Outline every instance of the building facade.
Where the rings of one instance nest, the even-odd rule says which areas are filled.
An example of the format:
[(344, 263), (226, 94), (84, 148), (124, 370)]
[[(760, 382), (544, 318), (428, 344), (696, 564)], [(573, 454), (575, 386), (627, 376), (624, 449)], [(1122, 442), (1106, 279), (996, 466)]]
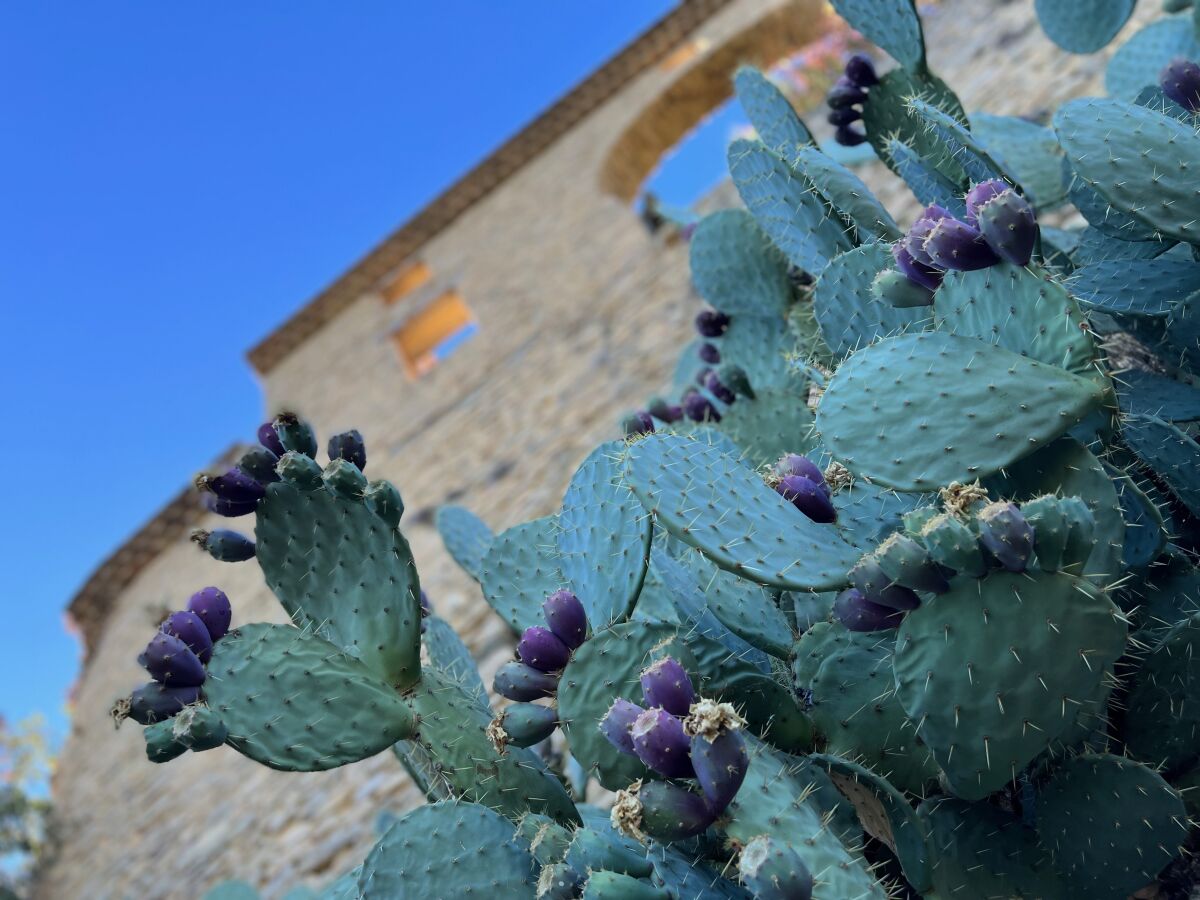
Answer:
[[(262, 380), (265, 412), (296, 408), (323, 434), (357, 426), (367, 439), (370, 477), (388, 477), (403, 490), (406, 526), (425, 588), (489, 674), (512, 652), (507, 630), (444, 553), (431, 514), (442, 502), (464, 503), (497, 529), (553, 511), (575, 466), (595, 443), (613, 436), (618, 415), (666, 383), (698, 307), (689, 285), (686, 244), (648, 233), (629, 202), (664, 154), (728, 95), (737, 64), (768, 65), (825, 33), (832, 14), (822, 0), (687, 0), (406, 224), (249, 353)], [(221, 565), (186, 542), (190, 527), (216, 527), (185, 491), (96, 571), (69, 608), (85, 639), (86, 660), (73, 726), (54, 781), (58, 850), (38, 881), (40, 898), (193, 898), (225, 878), (247, 879), (272, 899), (301, 884), (320, 886), (359, 861), (373, 842), (378, 811), (400, 812), (421, 800), (390, 753), (328, 773), (292, 774), (267, 770), (224, 748), (156, 766), (146, 761), (138, 727), (113, 728), (106, 710), (143, 677), (134, 659), (156, 621), (202, 585), (219, 584), (234, 600), (235, 623), (285, 618), (254, 565)], [(931, 62), (971, 108), (1013, 114), (1052, 108), (1067, 97), (1099, 90), (1104, 57), (1072, 58), (1053, 48), (1036, 27), (1031, 0), (943, 0), (925, 12)], [(867, 176), (900, 218), (910, 200), (887, 173), (873, 169)]]

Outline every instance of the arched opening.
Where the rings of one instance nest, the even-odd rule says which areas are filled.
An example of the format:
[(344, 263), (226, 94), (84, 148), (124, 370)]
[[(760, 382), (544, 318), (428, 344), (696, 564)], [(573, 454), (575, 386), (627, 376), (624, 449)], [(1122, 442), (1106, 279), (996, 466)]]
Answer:
[(796, 0), (772, 11), (718, 47), (714, 47), (689, 60), (674, 82), (643, 110), (613, 144), (600, 171), (601, 189), (631, 204), (662, 161), (690, 135), (711, 127), (720, 132), (719, 141), (725, 141), (734, 120), (725, 105), (732, 95), (732, 77), (739, 66), (747, 64), (766, 69), (829, 34), (846, 35), (844, 23), (823, 0)]

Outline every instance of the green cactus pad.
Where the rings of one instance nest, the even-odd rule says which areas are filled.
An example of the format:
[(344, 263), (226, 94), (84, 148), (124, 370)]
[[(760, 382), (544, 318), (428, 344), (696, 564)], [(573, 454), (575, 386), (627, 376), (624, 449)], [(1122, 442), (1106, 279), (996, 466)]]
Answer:
[(443, 774), (437, 761), (425, 746), (414, 740), (401, 740), (392, 747), (393, 754), (417, 787), (430, 803), (456, 798), (456, 792)]
[(494, 539), (491, 529), (471, 511), (461, 506), (445, 505), (438, 508), (435, 515), (435, 523), (447, 551), (458, 565), (477, 582), (482, 580), (483, 560)]
[(528, 900), (535, 891), (534, 863), (527, 846), (519, 838), (512, 823), (490, 809), (475, 804), (450, 801), (421, 807), (404, 815), (384, 835), (365, 858), (357, 885), (362, 900), (390, 900), (401, 897), (481, 897), (517, 900)]
[(1132, 13), (1136, 0), (1035, 0), (1035, 8), (1040, 23), (1047, 36), (1060, 47), (1072, 53), (1081, 54), (1091, 54), (1103, 48), (1115, 37)]
[(988, 481), (993, 496), (1003, 496), (1018, 502), (1047, 494), (1082, 498), (1091, 511), (1095, 521), (1094, 539), (1096, 544), (1081, 573), (1101, 585), (1114, 581), (1120, 572), (1125, 526), (1115, 486), (1096, 457), (1072, 437), (1063, 437), (1029, 457), (1014, 464)]
[(498, 753), (485, 733), (492, 717), (490, 711), (480, 706), (474, 697), (434, 668), (425, 672), (421, 680), (406, 697), (418, 718), (417, 739), (437, 762), (439, 770), (458, 797), (493, 808), (514, 821), (528, 812), (542, 813), (565, 825), (579, 820), (574, 805), (562, 784), (532, 751), (510, 746), (504, 754)]
[(1029, 358), (1104, 383), (1097, 365), (1096, 348), (1079, 307), (1060, 283), (1047, 278), (1045, 271), (1001, 263), (988, 268), (969, 272), (949, 272), (935, 295), (934, 312), (940, 330), (961, 336), (978, 338)]
[(259, 900), (259, 895), (256, 889), (248, 883), (243, 881), (227, 881), (216, 885), (203, 895), (203, 900)]
[(1150, 372), (1133, 370), (1123, 373), (1115, 380), (1119, 403), (1123, 412), (1151, 415), (1170, 422), (1186, 422), (1200, 420), (1200, 390), (1188, 384)]
[(1175, 305), (1200, 288), (1200, 263), (1184, 259), (1157, 258), (1145, 260), (1125, 260), (1100, 262), (1077, 269), (1066, 284), (1071, 292), (1082, 304), (1104, 313), (1158, 317), (1168, 315)]
[(923, 72), (925, 68), (925, 49), (923, 32), (915, 0), (832, 0), (833, 8), (848, 24), (890, 55), (905, 68), (914, 72)]
[(535, 625), (545, 625), (540, 607), (548, 595), (566, 585), (566, 579), (561, 570), (558, 549), (558, 525), (556, 517), (548, 516), (517, 525), (497, 534), (483, 561), (480, 583), (485, 598), (492, 608), (518, 632)]
[[(1127, 241), (1109, 236), (1093, 226), (1088, 226), (1078, 233), (1078, 244), (1071, 252), (1071, 258), (1074, 264), (1079, 267), (1112, 260), (1143, 259), (1155, 258), (1176, 243), (1172, 241)], [(1043, 244), (1045, 239), (1043, 231)]]
[(828, 754), (811, 754), (809, 759), (828, 772), (835, 785), (855, 808), (866, 831), (891, 849), (900, 860), (906, 881), (919, 893), (932, 889), (932, 874), (925, 824), (917, 815), (908, 798), (881, 775), (867, 767), (840, 756)]
[(159, 764), (168, 762), (186, 753), (188, 748), (184, 742), (176, 737), (174, 731), (174, 721), (166, 720), (148, 726), (143, 729), (146, 757), (151, 762)]
[(1132, 677), (1124, 724), (1126, 746), (1130, 754), (1150, 764), (1160, 766), (1170, 773), (1179, 773), (1195, 767), (1200, 754), (1200, 614), (1194, 614), (1175, 624), (1145, 657)]
[(700, 442), (683, 436), (658, 433), (633, 443), (627, 451), (626, 479), (659, 524), (675, 536), (702, 551), (719, 566), (752, 581), (786, 589), (827, 589), (844, 585), (847, 571), (860, 553), (835, 526), (817, 524), (802, 514), (738, 461)]
[(646, 576), (653, 525), (652, 520), (621, 478), (623, 442), (608, 442), (594, 449), (579, 467), (566, 490), (558, 521), (557, 543), (560, 569), (569, 587), (584, 604), (591, 627), (597, 629), (629, 617)]
[(618, 872), (637, 878), (649, 878), (655, 869), (646, 855), (644, 848), (609, 829), (595, 830), (586, 827), (575, 830), (564, 860), (579, 873), (591, 870), (606, 870)]
[(758, 224), (792, 264), (805, 271), (818, 274), (831, 258), (852, 247), (844, 225), (806, 178), (792, 169), (790, 164), (757, 141), (735, 140), (730, 145), (727, 153), (730, 173), (739, 194)]
[(756, 392), (773, 387), (795, 389), (800, 380), (788, 365), (787, 357), (794, 350), (793, 341), (781, 318), (747, 315), (734, 315), (727, 330), (716, 342), (719, 346), (723, 363), (738, 365), (743, 369)]
[(757, 392), (754, 400), (739, 398), (724, 414), (719, 426), (741, 449), (746, 464), (757, 468), (772, 463), (787, 453), (809, 453), (816, 445), (813, 414), (804, 402), (803, 396), (781, 389), (765, 389)]
[(1020, 575), (996, 571), (982, 579), (955, 579), (949, 592), (937, 596), (909, 614), (900, 627), (894, 664), (898, 698), (943, 770), (954, 793), (965, 800), (979, 800), (1010, 782), (1024, 767), (1075, 723), (1078, 701), (1097, 694), (1105, 672), (1124, 651), (1126, 626), (1112, 601), (1085, 580), (1059, 573), (1027, 572)]
[(1179, 240), (1200, 241), (1200, 198), (1194, 189), (1194, 172), (1200, 169), (1200, 139), (1190, 126), (1161, 113), (1111, 99), (1085, 98), (1066, 103), (1055, 116), (1054, 128), (1073, 168), (1088, 186), (1100, 193), (1114, 207)]
[(1187, 832), (1187, 817), (1181, 796), (1150, 768), (1119, 756), (1086, 754), (1065, 762), (1040, 792), (1036, 828), (1040, 844), (1050, 852), (1054, 867), (1064, 879), (1067, 897), (1082, 900), (1122, 900), (1150, 883), (1177, 855)]
[(1068, 164), (1066, 168), (1069, 172), (1068, 197), (1089, 225), (1105, 235), (1126, 242), (1148, 242), (1156, 240), (1156, 231), (1150, 225), (1110, 204), (1107, 199), (1095, 190), (1081, 177), (1077, 176)]
[(251, 759), (273, 768), (294, 771), (313, 771), (329, 769), (367, 758), (414, 734), (415, 720), (402, 698), (365, 665), (322, 638), (285, 625), (250, 624), (227, 634), (215, 647), (204, 689), (209, 704), (220, 716), (229, 732), (227, 743)]
[(1137, 414), (1124, 417), (1122, 421), (1122, 438), (1144, 464), (1154, 471), (1175, 497), (1179, 500), (1195, 515), (1200, 514), (1200, 448), (1188, 434), (1172, 424), (1154, 416)]
[(621, 697), (639, 704), (643, 702), (639, 678), (641, 671), (656, 660), (668, 655), (674, 657), (690, 672), (696, 671), (694, 659), (677, 635), (674, 627), (643, 622), (629, 622), (595, 634), (575, 652), (561, 677), (558, 698), (561, 726), (570, 744), (572, 755), (610, 791), (624, 788), (637, 779), (648, 776), (648, 771), (636, 757), (623, 754), (610, 744), (599, 729), (599, 723), (617, 697)]
[(268, 487), (266, 497), (258, 504), (256, 525), (257, 557), (267, 583), (297, 626), (310, 628), (362, 662), (386, 682), (401, 690), (419, 678), (420, 585), (407, 540), (359, 501), (336, 498), (324, 488), (304, 490), (280, 481)]
[(814, 144), (813, 137), (784, 94), (760, 70), (744, 65), (735, 73), (734, 84), (736, 96), (762, 143), (789, 162), (794, 163), (795, 153), (801, 146)]
[(881, 243), (871, 243), (853, 249), (834, 258), (818, 278), (813, 293), (813, 306), (822, 338), (835, 357), (840, 358), (881, 338), (907, 331), (923, 330), (931, 324), (930, 310), (926, 308), (897, 309), (877, 298), (871, 289), (872, 283), (879, 272), (893, 268), (895, 263), (889, 248)]
[(1052, 130), (1019, 117), (976, 113), (970, 116), (970, 131), (1002, 169), (1012, 175), (1021, 186), (1027, 198), (1041, 211), (1056, 207), (1066, 200), (1066, 192), (1062, 176), (1062, 151)]
[(917, 812), (926, 825), (933, 862), (932, 871), (936, 896), (974, 898), (981, 900), (1046, 900), (1063, 897), (1064, 887), (1051, 867), (1048, 853), (1038, 845), (1032, 833), (1014, 818), (986, 803), (968, 803), (949, 797), (939, 797), (923, 802)]
[(900, 175), (890, 150), (890, 143), (895, 140), (910, 148), (926, 167), (934, 170), (956, 188), (955, 193), (961, 195), (967, 184), (966, 174), (939, 137), (928, 130), (925, 123), (909, 106), (909, 101), (917, 96), (924, 99), (962, 123), (967, 122), (967, 117), (957, 97), (947, 85), (931, 73), (915, 77), (905, 69), (895, 69), (882, 76), (879, 83), (871, 88), (863, 112), (863, 121), (869, 141), (881, 160)]
[(1015, 185), (1016, 180), (989, 154), (987, 150), (972, 134), (967, 124), (959, 118), (946, 112), (938, 106), (919, 97), (909, 99), (909, 111), (922, 122), (930, 135), (934, 136), (953, 156), (955, 163), (960, 166), (970, 182), (975, 183), (996, 179)]
[(814, 146), (798, 148), (793, 163), (810, 181), (836, 211), (857, 230), (860, 239), (891, 242), (899, 239), (903, 233), (892, 217), (862, 180), (849, 169), (823, 153)]
[(854, 354), (838, 369), (818, 405), (817, 426), (827, 450), (854, 472), (883, 485), (906, 491), (934, 489), (954, 481), (969, 482), (1004, 468), (1060, 435), (1099, 405), (1103, 393), (1096, 383), (974, 339), (933, 332), (889, 338)]
[(848, 848), (823, 811), (817, 794), (809, 795), (811, 786), (831, 790), (841, 799), (823, 771), (809, 763), (801, 765), (797, 759), (778, 753), (751, 739), (748, 743), (750, 763), (743, 785), (727, 810), (724, 831), (727, 836), (743, 845), (753, 838), (765, 834), (790, 846), (796, 851), (814, 877), (813, 900), (843, 900), (854, 898), (883, 900), (888, 893), (874, 878), (867, 863)]
[(938, 204), (957, 217), (965, 217), (966, 213), (960, 183), (951, 180), (927, 163), (926, 159), (910, 146), (894, 137), (887, 137), (884, 143), (889, 166), (903, 179), (922, 206)]
[(1150, 564), (1160, 555), (1166, 544), (1165, 524), (1161, 513), (1151, 498), (1134, 481), (1130, 476), (1122, 474), (1106, 467), (1116, 489), (1125, 525), (1124, 538), (1122, 549), (1122, 564), (1125, 569), (1138, 568)]
[(1137, 32), (1119, 47), (1108, 64), (1105, 75), (1105, 84), (1108, 95), (1122, 100), (1133, 101), (1145, 86), (1156, 84), (1162, 69), (1174, 58), (1200, 59), (1200, 45), (1197, 41), (1190, 15), (1159, 19)]
[(600, 870), (591, 872), (583, 888), (582, 900), (672, 900), (672, 895), (649, 882), (617, 872)]
[(358, 881), (361, 874), (361, 865), (342, 875), (324, 889), (318, 896), (318, 900), (360, 900), (358, 888)]
[(701, 220), (691, 238), (689, 249), (692, 279), (697, 292), (714, 307), (732, 316), (743, 314), (770, 317), (783, 314), (791, 298), (792, 289), (787, 276), (787, 262), (747, 211), (739, 209), (716, 211)]
[(807, 631), (795, 645), (793, 673), (797, 687), (812, 691), (810, 717), (819, 732), (825, 737), (828, 752), (858, 759), (902, 789), (922, 797), (926, 786), (937, 776), (938, 768), (928, 748), (919, 740), (914, 727), (896, 696), (892, 673), (892, 659), (895, 641), (891, 633), (855, 633), (835, 623), (822, 622)]
[(851, 542), (864, 547), (871, 547), (883, 541), (889, 534), (902, 528), (905, 515), (929, 499), (925, 495), (913, 493), (900, 493), (860, 480), (835, 492), (833, 496), (834, 505), (838, 513), (838, 525), (847, 533)]
[(696, 377), (702, 369), (711, 368), (699, 358), (699, 349), (702, 344), (709, 342), (705, 339), (698, 338), (691, 341), (684, 346), (679, 356), (672, 376), (671, 393), (676, 396), (682, 395), (686, 389), (697, 387)]
[(425, 627), (422, 640), (431, 665), (440, 670), (446, 678), (456, 683), (467, 693), (474, 696), (484, 709), (490, 709), (487, 690), (480, 676), (470, 652), (449, 623), (437, 616), (428, 616), (424, 622)]

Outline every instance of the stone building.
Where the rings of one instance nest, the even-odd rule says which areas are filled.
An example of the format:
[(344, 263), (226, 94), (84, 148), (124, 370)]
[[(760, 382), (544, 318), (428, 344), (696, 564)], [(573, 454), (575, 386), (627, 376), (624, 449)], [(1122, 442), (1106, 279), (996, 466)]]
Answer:
[[(426, 588), (489, 674), (512, 650), (505, 627), (443, 553), (431, 513), (442, 502), (463, 502), (498, 529), (554, 510), (574, 466), (595, 443), (613, 435), (617, 415), (666, 381), (695, 311), (683, 245), (648, 233), (630, 202), (663, 155), (730, 93), (730, 76), (740, 62), (768, 65), (821, 35), (829, 26), (829, 7), (819, 0), (687, 0), (430, 204), (249, 352), (262, 381), (265, 411), (287, 407), (303, 411), (323, 435), (357, 425), (367, 436), (371, 477), (388, 477), (402, 488), (408, 510), (404, 523)], [(200, 586), (217, 583), (232, 596), (237, 622), (284, 619), (255, 566), (216, 563), (185, 540), (192, 526), (216, 527), (184, 491), (97, 570), (69, 606), (86, 642), (85, 672), (73, 725), (53, 786), (59, 829), (57, 853), (37, 885), (40, 898), (192, 898), (223, 879), (245, 878), (273, 899), (298, 884), (321, 885), (360, 860), (373, 841), (377, 811), (400, 811), (421, 800), (389, 753), (328, 773), (286, 774), (265, 769), (224, 748), (154, 767), (144, 759), (140, 728), (114, 730), (107, 714), (111, 701), (144, 678), (133, 659), (159, 616)], [(1035, 26), (1031, 0), (944, 0), (925, 11), (932, 66), (953, 84), (970, 108), (1010, 114), (1052, 108), (1067, 97), (1098, 90), (1104, 59), (1070, 57), (1055, 49)], [(899, 216), (905, 194), (885, 172), (868, 176)], [(468, 343), (444, 360), (437, 349), (453, 336)]]

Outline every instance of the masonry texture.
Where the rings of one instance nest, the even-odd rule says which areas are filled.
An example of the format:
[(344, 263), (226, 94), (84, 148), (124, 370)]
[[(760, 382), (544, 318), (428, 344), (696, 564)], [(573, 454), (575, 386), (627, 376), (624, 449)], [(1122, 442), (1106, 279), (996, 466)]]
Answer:
[[(690, 3), (651, 39), (618, 59), (470, 176), (367, 259), (251, 354), (263, 378), (266, 411), (295, 407), (312, 420), (321, 434), (358, 426), (367, 438), (370, 477), (388, 477), (402, 488), (407, 507), (404, 525), (428, 594), (469, 644), (487, 677), (512, 651), (505, 627), (443, 552), (431, 511), (443, 502), (464, 502), (497, 529), (553, 511), (575, 466), (595, 443), (613, 436), (617, 417), (665, 384), (698, 306), (689, 284), (686, 246), (647, 234), (625, 198), (661, 152), (727, 93), (730, 66), (744, 60), (765, 64), (819, 35), (828, 22), (824, 3), (772, 0)], [(298, 885), (320, 886), (359, 862), (373, 841), (378, 812), (408, 809), (421, 800), (390, 753), (328, 773), (290, 774), (267, 770), (224, 748), (157, 766), (145, 761), (139, 727), (114, 730), (106, 712), (114, 699), (145, 678), (133, 659), (163, 613), (206, 584), (223, 586), (235, 605), (235, 623), (284, 618), (254, 564), (218, 564), (184, 541), (190, 525), (217, 526), (195, 513), (194, 499), (182, 496), (97, 573), (71, 606), (87, 640), (87, 660), (71, 734), (54, 781), (60, 846), (37, 886), (39, 898), (193, 898), (224, 879), (245, 878), (271, 899)], [(1105, 56), (1075, 58), (1055, 49), (1036, 27), (1031, 0), (945, 0), (924, 12), (932, 65), (957, 91), (969, 109), (1012, 114), (1050, 110), (1071, 96), (1100, 92)], [(460, 292), (478, 318), (479, 334), (420, 380), (408, 380), (389, 336), (410, 316), (449, 288)], [(431, 267), (432, 280), (392, 305), (380, 296), (391, 272), (416, 259)], [(866, 175), (898, 217), (908, 215), (912, 198), (878, 166)], [(1139, 22), (1157, 13), (1158, 3), (1144, 3)], [(724, 188), (710, 202), (737, 200)]]

